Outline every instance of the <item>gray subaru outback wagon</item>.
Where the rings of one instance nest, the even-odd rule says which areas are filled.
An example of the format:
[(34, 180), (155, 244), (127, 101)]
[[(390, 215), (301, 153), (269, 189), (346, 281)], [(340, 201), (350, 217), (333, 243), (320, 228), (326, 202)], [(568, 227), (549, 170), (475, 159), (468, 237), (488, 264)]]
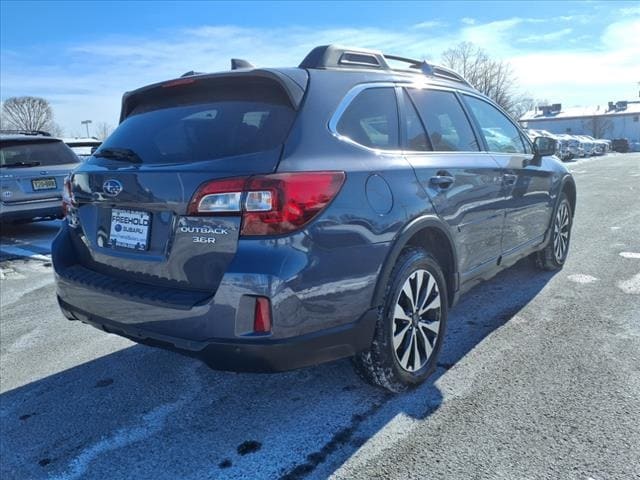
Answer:
[(60, 139), (52, 137), (47, 132), (37, 131), (1, 130), (0, 138), (0, 222), (5, 223), (43, 219), (61, 218), (63, 214), (61, 200), (65, 178), (79, 162), (78, 158)]
[(396, 392), (424, 381), (435, 366), (444, 335), (448, 311), (462, 292), (526, 256), (534, 256), (541, 269), (561, 269), (567, 255), (576, 194), (573, 178), (553, 154), (555, 141), (541, 136), (533, 143), (507, 114), (453, 71), (423, 62), (366, 50), (324, 46), (313, 49), (297, 68), (263, 69), (235, 60), (231, 71), (211, 74), (193, 73), (124, 94), (120, 125), (93, 155), (74, 171), (66, 188), (66, 220), (52, 247), (58, 299), (64, 315), (144, 344), (170, 349), (202, 359), (213, 368), (240, 371), (283, 371), (350, 356), (363, 378)]

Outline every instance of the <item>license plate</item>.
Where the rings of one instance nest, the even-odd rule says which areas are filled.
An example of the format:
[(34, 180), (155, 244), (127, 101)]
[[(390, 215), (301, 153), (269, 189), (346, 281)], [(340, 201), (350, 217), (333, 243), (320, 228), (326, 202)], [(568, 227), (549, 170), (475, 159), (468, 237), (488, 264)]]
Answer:
[(112, 209), (111, 214), (110, 241), (111, 246), (128, 248), (138, 250), (147, 250), (150, 228), (151, 218), (151, 214), (147, 212), (121, 209)]
[(56, 189), (57, 187), (55, 178), (42, 178), (40, 179), (33, 179), (31, 180), (33, 191), (47, 190)]

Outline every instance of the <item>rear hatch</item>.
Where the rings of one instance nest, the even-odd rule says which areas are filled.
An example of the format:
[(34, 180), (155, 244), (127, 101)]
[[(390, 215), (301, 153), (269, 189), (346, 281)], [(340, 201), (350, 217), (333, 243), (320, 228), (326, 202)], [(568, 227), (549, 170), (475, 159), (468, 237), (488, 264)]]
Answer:
[(89, 269), (114, 278), (157, 286), (214, 293), (237, 248), (240, 225), (240, 215), (188, 215), (189, 204), (200, 186), (212, 180), (269, 173), (276, 170), (285, 139), (294, 121), (297, 106), (288, 89), (276, 76), (243, 74), (187, 78), (153, 86), (125, 96), (121, 124), (91, 157), (73, 174), (71, 186), (75, 207), (69, 217), (79, 262)]
[(60, 198), (62, 194), (64, 179), (79, 162), (77, 157), (61, 140), (43, 137), (32, 138), (4, 139), (0, 142), (0, 179), (1, 201), (6, 204), (17, 204), (25, 202), (34, 202)]

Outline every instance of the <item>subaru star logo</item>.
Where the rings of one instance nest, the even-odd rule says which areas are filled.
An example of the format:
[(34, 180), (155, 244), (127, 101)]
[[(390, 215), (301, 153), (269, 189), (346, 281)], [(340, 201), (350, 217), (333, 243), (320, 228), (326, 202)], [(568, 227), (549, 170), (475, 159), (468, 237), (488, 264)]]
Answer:
[(103, 183), (103, 191), (106, 195), (111, 196), (116, 196), (122, 191), (123, 187), (120, 181), (114, 179), (110, 179)]

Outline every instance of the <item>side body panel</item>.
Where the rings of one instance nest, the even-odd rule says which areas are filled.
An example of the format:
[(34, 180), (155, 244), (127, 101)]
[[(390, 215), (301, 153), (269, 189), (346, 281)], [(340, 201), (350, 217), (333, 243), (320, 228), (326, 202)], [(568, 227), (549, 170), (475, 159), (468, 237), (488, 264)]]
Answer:
[[(486, 265), (494, 265), (501, 253), (501, 238), (504, 218), (500, 169), (492, 156), (482, 152), (474, 153), (450, 152), (425, 152), (425, 154), (413, 154), (406, 157), (414, 168), (418, 179), (427, 194), (424, 198), (425, 202), (431, 201), (437, 214), (446, 222), (452, 235), (458, 259), (458, 267), (462, 281), (473, 276)], [(431, 179), (443, 173), (455, 178), (453, 183), (445, 188), (433, 184)]]
[(533, 154), (508, 154), (492, 153), (493, 158), (497, 161), (506, 179), (505, 184), (505, 220), (502, 241), (502, 250), (504, 256), (514, 253), (518, 250), (529, 247), (534, 247), (542, 242), (550, 221), (555, 204), (554, 185), (559, 179), (559, 175), (553, 172), (549, 164), (554, 160), (549, 159), (538, 166), (531, 164)]

